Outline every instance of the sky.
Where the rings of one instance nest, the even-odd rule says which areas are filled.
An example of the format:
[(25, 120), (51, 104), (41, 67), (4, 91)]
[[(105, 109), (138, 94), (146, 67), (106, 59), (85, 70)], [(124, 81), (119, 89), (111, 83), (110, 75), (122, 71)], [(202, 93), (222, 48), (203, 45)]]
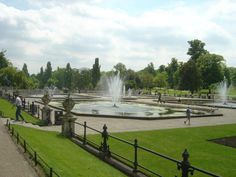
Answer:
[(6, 50), (6, 56), (17, 68), (22, 69), (24, 63), (26, 63), (30, 73), (39, 73), (41, 67), (45, 68), (48, 61), (51, 62), (53, 70), (59, 67), (65, 67), (68, 62), (72, 68), (91, 68), (95, 61), (98, 57), (102, 72), (112, 70), (117, 63), (123, 63), (127, 69), (132, 69), (136, 71), (143, 69), (152, 61), (156, 69), (161, 65), (166, 65), (171, 62), (171, 58), (176, 58), (180, 61), (186, 61), (191, 57), (186, 54), (189, 47), (188, 41), (198, 39), (205, 43), (205, 49), (212, 53), (218, 54), (223, 56), (227, 66), (236, 67), (236, 0), (10, 0), (0, 0), (0, 50)]

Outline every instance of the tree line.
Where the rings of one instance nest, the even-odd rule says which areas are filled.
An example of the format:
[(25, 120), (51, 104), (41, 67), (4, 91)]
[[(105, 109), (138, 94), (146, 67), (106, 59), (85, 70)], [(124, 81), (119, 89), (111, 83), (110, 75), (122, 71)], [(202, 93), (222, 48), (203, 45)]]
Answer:
[(226, 66), (224, 57), (217, 54), (211, 53), (205, 49), (205, 43), (195, 38), (194, 40), (188, 41), (189, 47), (186, 53), (190, 56), (187, 62), (182, 62), (175, 58), (172, 58), (170, 63), (166, 65), (162, 65), (156, 70), (152, 61), (143, 69), (139, 71), (135, 71), (131, 69), (127, 69), (123, 63), (117, 63), (110, 72), (100, 71), (99, 58), (96, 58), (92, 68), (81, 68), (83, 69), (71, 68), (70, 63), (69, 63), (63, 68), (58, 67), (53, 72), (50, 60), (48, 61), (45, 68), (41, 67), (39, 74), (29, 74), (26, 63), (23, 64), (23, 68), (20, 70), (13, 66), (11, 62), (5, 56), (6, 51), (0, 51), (0, 86), (14, 87), (18, 89), (56, 87), (60, 89), (76, 90), (93, 89), (98, 89), (104, 86), (104, 78), (118, 73), (119, 72), (124, 81), (126, 88), (137, 89), (152, 89), (155, 87), (188, 90), (193, 93), (201, 89), (208, 89), (210, 93), (215, 88), (217, 84), (225, 79), (227, 80), (228, 85), (236, 86), (236, 68)]

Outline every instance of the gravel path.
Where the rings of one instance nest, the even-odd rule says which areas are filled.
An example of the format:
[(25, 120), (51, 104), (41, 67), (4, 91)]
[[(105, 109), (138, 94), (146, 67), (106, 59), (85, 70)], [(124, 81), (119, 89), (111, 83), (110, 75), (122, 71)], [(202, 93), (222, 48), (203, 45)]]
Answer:
[(0, 118), (0, 177), (38, 177), (38, 176), (34, 170), (26, 160), (15, 144), (7, 131), (6, 127), (4, 125), (5, 119)]

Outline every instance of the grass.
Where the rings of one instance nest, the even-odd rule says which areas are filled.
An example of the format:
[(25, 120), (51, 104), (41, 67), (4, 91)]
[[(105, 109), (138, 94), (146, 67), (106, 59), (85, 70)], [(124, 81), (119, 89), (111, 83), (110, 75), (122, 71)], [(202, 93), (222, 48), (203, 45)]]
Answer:
[[(1, 98), (0, 99), (0, 111), (4, 112), (4, 116), (8, 118), (15, 119), (16, 106), (15, 106), (6, 100)], [(43, 122), (40, 120), (28, 114), (27, 112), (23, 111), (21, 113), (25, 120), (25, 121), (30, 123), (39, 125), (43, 125)]]
[[(151, 131), (138, 132), (118, 133), (114, 134), (114, 135), (123, 139), (128, 140), (132, 142), (136, 138), (138, 139), (139, 145), (146, 147), (155, 151), (169, 156), (178, 160), (182, 160), (181, 155), (185, 148), (189, 150), (191, 164), (195, 166), (219, 175), (226, 177), (236, 177), (236, 149), (222, 145), (216, 144), (208, 140), (217, 138), (222, 137), (232, 136), (236, 136), (236, 124), (232, 125), (214, 126), (209, 127), (187, 128), (165, 130)], [(146, 152), (139, 150), (138, 153), (138, 158), (139, 164), (144, 165), (150, 169), (154, 170), (164, 176), (175, 176), (178, 172), (176, 164), (163, 159), (158, 157), (155, 157)], [(113, 140), (110, 137), (109, 143), (111, 151), (115, 152), (131, 160), (135, 159), (134, 158), (134, 152), (133, 148)], [(202, 177), (207, 176), (195, 171), (194, 177)], [(88, 138), (91, 140), (98, 139), (98, 135), (90, 135)]]
[(13, 125), (15, 130), (27, 141), (30, 145), (49, 165), (53, 167), (53, 170), (57, 172), (61, 177), (117, 177), (121, 177), (125, 176), (124, 174), (90, 154), (72, 142), (68, 139), (55, 132), (50, 132), (46, 131), (38, 130), (17, 125)]

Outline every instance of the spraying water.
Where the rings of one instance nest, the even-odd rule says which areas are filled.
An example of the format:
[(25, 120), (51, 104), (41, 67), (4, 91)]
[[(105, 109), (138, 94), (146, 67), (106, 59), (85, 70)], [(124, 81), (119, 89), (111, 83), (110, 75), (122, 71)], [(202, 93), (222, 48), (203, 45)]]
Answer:
[(227, 104), (227, 83), (225, 78), (220, 84), (218, 89), (220, 96), (221, 99), (223, 104)]
[(109, 91), (109, 95), (110, 95), (112, 99), (112, 103), (114, 107), (117, 107), (117, 103), (119, 102), (122, 95), (122, 92), (123, 82), (120, 77), (119, 72), (118, 74), (107, 79), (109, 80), (107, 80)]

